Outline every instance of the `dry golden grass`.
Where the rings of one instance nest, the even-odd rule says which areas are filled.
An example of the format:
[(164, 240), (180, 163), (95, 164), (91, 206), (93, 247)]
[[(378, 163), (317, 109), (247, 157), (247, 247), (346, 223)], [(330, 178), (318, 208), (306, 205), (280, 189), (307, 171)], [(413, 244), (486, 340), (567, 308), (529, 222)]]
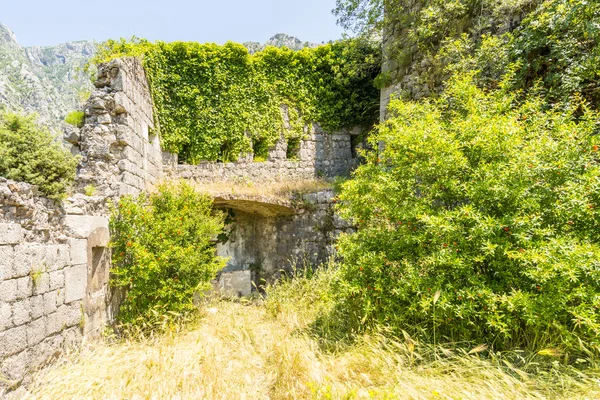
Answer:
[(299, 194), (299, 195), (316, 192), (332, 188), (332, 184), (323, 179), (315, 179), (313, 180), (305, 180), (282, 182), (266, 182), (262, 183), (244, 182), (226, 182), (204, 183), (194, 183), (194, 186), (201, 192), (211, 195), (234, 194), (238, 195), (259, 196), (265, 196), (288, 201), (293, 194)]
[(412, 363), (417, 356), (410, 340), (404, 343), (396, 343), (374, 336), (364, 336), (357, 344), (336, 352), (322, 352), (316, 341), (302, 331), (314, 316), (294, 313), (300, 303), (288, 308), (281, 300), (275, 308), (258, 303), (244, 305), (232, 302), (219, 302), (207, 306), (202, 319), (187, 332), (146, 342), (131, 342), (112, 345), (100, 344), (89, 346), (78, 355), (73, 355), (35, 377), (29, 399), (368, 399), (522, 399), (567, 398), (600, 399), (600, 388), (593, 382), (583, 380), (559, 391), (542, 386), (535, 379), (512, 374), (475, 356), (464, 356), (427, 363)]

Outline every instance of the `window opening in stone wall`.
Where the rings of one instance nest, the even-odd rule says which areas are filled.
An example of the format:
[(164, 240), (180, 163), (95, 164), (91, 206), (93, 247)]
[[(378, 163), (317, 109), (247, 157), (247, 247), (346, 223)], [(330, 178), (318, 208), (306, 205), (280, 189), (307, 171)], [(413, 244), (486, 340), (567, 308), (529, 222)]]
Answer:
[(301, 142), (300, 138), (294, 138), (292, 139), (288, 139), (287, 146), (286, 154), (286, 158), (289, 160), (299, 160), (300, 156), (300, 144)]
[(89, 293), (95, 292), (101, 289), (109, 282), (106, 281), (108, 276), (107, 272), (109, 267), (108, 253), (106, 247), (92, 247), (92, 262), (90, 274), (89, 287)]
[(362, 147), (363, 140), (363, 136), (361, 135), (350, 135), (351, 141), (350, 140), (351, 145), (351, 154), (352, 158), (354, 158), (358, 157), (358, 153), (357, 149)]
[(267, 141), (264, 139), (258, 139), (253, 142), (253, 152), (254, 156), (253, 159), (255, 162), (262, 162), (267, 160), (269, 155), (269, 147)]

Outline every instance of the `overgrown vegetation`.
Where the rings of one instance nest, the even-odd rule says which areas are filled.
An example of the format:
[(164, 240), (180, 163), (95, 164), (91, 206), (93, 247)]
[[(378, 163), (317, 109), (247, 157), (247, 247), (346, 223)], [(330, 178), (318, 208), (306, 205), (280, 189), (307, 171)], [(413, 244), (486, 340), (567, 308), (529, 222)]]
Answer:
[(598, 113), (588, 109), (583, 101), (574, 102), (569, 110), (544, 111), (543, 101), (534, 98), (515, 106), (515, 95), (501, 91), (486, 93), (474, 85), (469, 77), (454, 78), (439, 100), (419, 103), (393, 100), (389, 109), (392, 116), (370, 140), (374, 146), (381, 140), (386, 143), (383, 153), (368, 155), (369, 162), (358, 169), (354, 178), (343, 185), (341, 212), (360, 226), (358, 233), (342, 238), (339, 248), (344, 258), (344, 282), (342, 286), (357, 324), (379, 323), (432, 340), (455, 341), (478, 341), (493, 344), (496, 349), (523, 347), (555, 346), (576, 353), (599, 350), (600, 246), (598, 206), (600, 199), (600, 166), (598, 162)]
[(328, 131), (357, 126), (369, 129), (378, 117), (379, 93), (372, 83), (380, 70), (380, 50), (377, 44), (368, 40), (346, 40), (322, 46), (295, 51), (284, 48), (268, 47), (263, 51), (250, 55), (244, 46), (230, 42), (222, 46), (214, 44), (149, 42), (141, 38), (128, 41), (107, 41), (100, 48), (94, 62), (104, 62), (116, 57), (131, 56), (141, 57), (147, 74), (154, 102), (156, 123), (159, 128), (164, 149), (180, 154), (180, 159), (193, 163), (202, 160), (236, 160), (240, 154), (257, 151), (259, 158), (278, 140), (282, 132), (287, 139), (293, 141), (305, 135), (305, 124), (316, 122)]
[(571, 367), (552, 362), (553, 356), (515, 352), (488, 352), (481, 346), (464, 350), (455, 345), (433, 347), (407, 335), (394, 339), (376, 332), (356, 337), (354, 343), (332, 342), (326, 345), (311, 333), (318, 319), (329, 312), (335, 304), (333, 295), (339, 270), (329, 269), (283, 281), (267, 289), (266, 302), (254, 301), (208, 303), (202, 307), (202, 317), (187, 332), (140, 341), (131, 341), (112, 344), (94, 344), (34, 377), (29, 398), (60, 399), (80, 398), (82, 392), (90, 399), (123, 398), (152, 398), (237, 399), (241, 398), (280, 399), (497, 399), (599, 398), (600, 394), (596, 374), (591, 369), (583, 373)]
[(65, 122), (73, 126), (78, 127), (82, 127), (84, 123), (85, 115), (86, 114), (82, 111), (74, 111), (70, 113), (65, 117)]
[(211, 198), (198, 193), (186, 183), (160, 185), (156, 194), (141, 195), (137, 198), (125, 197), (114, 207), (110, 225), (112, 241), (112, 259), (113, 263), (111, 285), (122, 290), (126, 296), (121, 305), (118, 317), (123, 328), (127, 330), (150, 331), (159, 329), (195, 310), (193, 299), (194, 295), (202, 296), (219, 269), (224, 268), (224, 261), (215, 255), (213, 239), (223, 230), (224, 218), (220, 213), (213, 210)]
[(51, 197), (59, 197), (64, 195), (74, 180), (78, 160), (45, 128), (35, 124), (35, 116), (25, 116), (3, 112), (0, 115), (0, 176), (17, 181), (22, 181), (38, 186), (40, 191), (44, 194)]

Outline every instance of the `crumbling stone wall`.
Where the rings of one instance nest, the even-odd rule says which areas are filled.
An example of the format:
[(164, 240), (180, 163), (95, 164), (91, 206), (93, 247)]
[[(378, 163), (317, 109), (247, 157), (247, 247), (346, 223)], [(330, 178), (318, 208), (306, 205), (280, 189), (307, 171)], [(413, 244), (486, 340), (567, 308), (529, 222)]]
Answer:
[(154, 125), (152, 101), (144, 70), (139, 60), (133, 58), (115, 59), (99, 67), (98, 79), (95, 84), (97, 89), (93, 92), (85, 107), (86, 118), (84, 127), (76, 134), (71, 135), (66, 139), (74, 145), (74, 151), (82, 155), (82, 160), (77, 179), (79, 191), (91, 188), (105, 198), (117, 198), (126, 194), (136, 195), (152, 187), (162, 176), (163, 171), (161, 150), (159, 137), (153, 134)]
[[(316, 193), (308, 194), (289, 203), (287, 208), (275, 201), (270, 207), (266, 199), (254, 206), (245, 199), (223, 201), (217, 199), (217, 207), (226, 209), (230, 214), (232, 223), (227, 227), (227, 240), (217, 245), (217, 254), (229, 258), (227, 266), (220, 274), (220, 290), (228, 294), (235, 294), (239, 292), (246, 295), (247, 290), (241, 290), (239, 285), (244, 280), (238, 279), (237, 286), (226, 281), (238, 275), (240, 271), (251, 271), (251, 279), (257, 287), (261, 285), (263, 280), (271, 281), (279, 276), (281, 271), (293, 272), (293, 268), (318, 267), (336, 256), (335, 242), (341, 233), (353, 231), (353, 227), (334, 213), (335, 197), (332, 189)], [(246, 275), (246, 280), (250, 279), (250, 275)]]
[(287, 143), (283, 138), (270, 152), (267, 161), (256, 162), (250, 157), (240, 161), (227, 163), (205, 162), (198, 165), (178, 165), (170, 172), (173, 177), (193, 180), (199, 182), (276, 182), (314, 179), (318, 177), (331, 178), (339, 176), (349, 176), (351, 171), (358, 165), (359, 161), (354, 148), (353, 137), (356, 137), (358, 132), (338, 132), (330, 134), (326, 133), (317, 125), (313, 125), (311, 131), (305, 139), (301, 141), (297, 153), (293, 155), (288, 154)]
[[(252, 180), (258, 182), (305, 179), (346, 175), (358, 162), (352, 147), (352, 133), (326, 134), (315, 125), (291, 161), (286, 141), (282, 141), (270, 151), (269, 161), (179, 166), (174, 155), (162, 155), (159, 139), (153, 133), (153, 108), (144, 70), (137, 59), (117, 59), (100, 67), (96, 87), (85, 107), (85, 125), (80, 129), (70, 129), (64, 139), (73, 145), (72, 151), (81, 156), (74, 189), (64, 201), (57, 201), (40, 196), (34, 186), (0, 178), (0, 397), (10, 388), (22, 381), (29, 373), (58, 355), (66, 347), (79, 344), (84, 337), (96, 337), (113, 318), (119, 303), (118, 295), (111, 292), (108, 285), (110, 265), (108, 202), (128, 194), (136, 195), (151, 188), (170, 170), (171, 176), (206, 181)], [(333, 214), (332, 192), (328, 191), (298, 199), (296, 203), (274, 204), (267, 200), (258, 200), (259, 206), (249, 209), (235, 199), (217, 204), (236, 213), (229, 240), (219, 248), (218, 253), (235, 255), (222, 275), (223, 287), (244, 283), (244, 295), (251, 290), (249, 279), (253, 274), (255, 279), (275, 277), (279, 270), (307, 264), (317, 266), (332, 256), (334, 239), (342, 232), (352, 229)]]
[[(65, 221), (68, 217), (60, 203), (40, 196), (34, 186), (0, 178), (0, 378), (0, 395), (12, 383), (17, 383), (32, 369), (43, 364), (56, 355), (66, 346), (73, 345), (81, 341), (85, 319), (83, 302), (86, 295), (87, 265), (87, 243), (83, 225)], [(107, 221), (97, 221), (98, 228), (107, 228)]]
[(81, 156), (74, 191), (62, 202), (40, 196), (34, 186), (0, 178), (0, 396), (13, 385), (18, 383), (32, 371), (59, 354), (66, 347), (80, 343), (83, 337), (99, 336), (106, 324), (113, 319), (119, 300), (108, 288), (110, 265), (108, 202), (126, 194), (137, 194), (150, 188), (162, 177), (162, 156), (158, 138), (153, 136), (152, 102), (143, 69), (136, 59), (113, 60), (100, 68), (96, 88), (85, 108), (85, 125), (80, 129), (71, 129), (64, 138), (73, 145), (73, 152)]

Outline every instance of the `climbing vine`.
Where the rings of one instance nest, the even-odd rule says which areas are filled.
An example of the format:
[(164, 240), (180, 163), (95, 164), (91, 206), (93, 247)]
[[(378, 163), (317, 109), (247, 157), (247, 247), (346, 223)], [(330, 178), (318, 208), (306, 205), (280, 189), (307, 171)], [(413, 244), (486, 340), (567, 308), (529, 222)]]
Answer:
[(264, 51), (251, 55), (244, 46), (232, 42), (222, 45), (187, 42), (164, 43), (134, 38), (132, 40), (108, 41), (101, 45), (93, 62), (100, 63), (117, 57), (132, 56), (141, 58), (146, 71), (154, 103), (156, 124), (159, 128), (164, 149), (178, 153), (181, 159), (191, 163), (207, 160), (229, 161), (237, 159), (241, 154), (254, 152), (261, 155), (279, 139), (281, 132), (289, 141), (299, 140), (305, 133), (305, 125), (317, 121), (327, 132), (357, 126), (368, 128), (377, 120), (379, 106), (379, 93), (372, 83), (380, 71), (380, 47), (369, 40), (345, 40), (314, 48), (295, 51), (284, 48), (267, 47)]

